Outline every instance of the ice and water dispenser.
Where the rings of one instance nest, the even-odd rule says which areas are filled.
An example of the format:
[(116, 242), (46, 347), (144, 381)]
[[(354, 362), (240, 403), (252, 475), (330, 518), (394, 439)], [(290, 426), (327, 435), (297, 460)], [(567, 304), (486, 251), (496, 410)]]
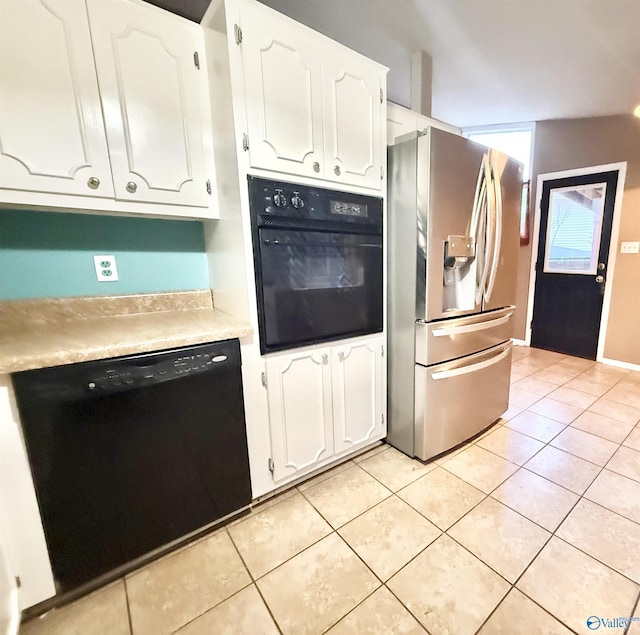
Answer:
[(443, 311), (473, 310), (477, 304), (476, 293), (477, 266), (476, 251), (476, 242), (474, 236), (456, 235), (449, 235), (444, 243), (443, 284)]

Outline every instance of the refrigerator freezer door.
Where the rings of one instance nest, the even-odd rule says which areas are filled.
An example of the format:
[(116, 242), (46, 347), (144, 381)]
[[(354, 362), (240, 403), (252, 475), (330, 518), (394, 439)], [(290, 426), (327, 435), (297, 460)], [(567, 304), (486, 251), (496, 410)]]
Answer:
[(492, 165), (495, 177), (495, 181), (499, 188), (497, 195), (498, 201), (496, 212), (501, 212), (498, 222), (500, 244), (491, 260), (491, 269), (488, 274), (483, 309), (490, 310), (515, 304), (517, 265), (519, 253), (519, 232), (522, 191), (522, 167), (520, 163), (500, 153), (492, 151)]
[(512, 335), (512, 317), (515, 310), (515, 305), (499, 310), (475, 315), (449, 319), (430, 323), (416, 322), (415, 359), (416, 363), (429, 366), (469, 355), (490, 348), (508, 340)]
[(486, 351), (435, 366), (427, 367), (417, 364), (415, 368), (415, 433), (414, 456), (426, 461), (456, 446), (482, 431), (495, 421), (507, 410), (508, 403), (512, 345), (509, 341)]
[[(479, 181), (478, 177), (487, 149), (461, 137), (433, 128), (427, 136), (418, 139), (418, 177), (419, 201), (425, 201), (426, 210), (421, 225), (425, 234), (426, 256), (423, 261), (418, 257), (417, 319), (428, 321), (445, 317), (472, 313), (482, 311), (481, 300), (476, 294), (477, 252), (483, 248), (482, 244), (475, 246), (476, 255), (465, 262), (461, 261), (445, 264), (448, 236), (469, 236), (472, 231), (472, 218)], [(420, 284), (421, 278), (425, 279), (425, 285)], [(420, 161), (422, 154), (428, 157)], [(420, 225), (420, 207), (419, 203), (419, 229)], [(421, 187), (425, 193), (420, 196)]]

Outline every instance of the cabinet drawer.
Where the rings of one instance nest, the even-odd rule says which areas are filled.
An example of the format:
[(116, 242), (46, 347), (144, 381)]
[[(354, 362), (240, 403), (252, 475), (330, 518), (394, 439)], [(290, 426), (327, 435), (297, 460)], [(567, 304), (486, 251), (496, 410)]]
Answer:
[(477, 354), (427, 368), (416, 364), (415, 443), (415, 453), (418, 458), (426, 460), (454, 447), (478, 433), (496, 420), (507, 410), (508, 404), (512, 346), (509, 342)]
[(416, 363), (428, 366), (474, 353), (494, 346), (511, 338), (512, 334), (512, 320), (515, 308), (511, 306), (497, 311), (459, 318), (430, 323), (416, 322)]

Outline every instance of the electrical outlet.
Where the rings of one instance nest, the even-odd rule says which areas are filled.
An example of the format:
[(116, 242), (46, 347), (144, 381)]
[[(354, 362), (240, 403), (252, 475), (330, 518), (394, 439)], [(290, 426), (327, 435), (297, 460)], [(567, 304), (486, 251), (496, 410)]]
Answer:
[(629, 254), (633, 253), (635, 254), (640, 253), (640, 241), (629, 241), (625, 242), (621, 242), (620, 253)]
[(118, 274), (115, 257), (114, 255), (97, 255), (93, 257), (97, 279), (99, 282), (108, 281), (118, 281)]

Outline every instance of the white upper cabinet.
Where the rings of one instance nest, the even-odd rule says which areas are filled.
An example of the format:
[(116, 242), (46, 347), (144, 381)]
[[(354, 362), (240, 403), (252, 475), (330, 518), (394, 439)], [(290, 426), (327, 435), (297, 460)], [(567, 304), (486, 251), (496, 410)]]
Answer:
[(113, 197), (108, 154), (85, 5), (82, 0), (2, 0), (0, 7), (0, 188), (104, 197)]
[(268, 389), (269, 414), (272, 448), (273, 476), (275, 483), (291, 476), (311, 471), (334, 455), (331, 381), (330, 348), (323, 348), (275, 356), (266, 359), (266, 373)]
[(292, 21), (284, 19), (277, 13), (262, 7), (250, 7), (242, 14), (243, 48), (243, 64), (248, 136), (250, 140), (250, 158), (252, 166), (261, 167), (298, 175), (312, 175), (319, 172), (323, 158), (321, 65), (316, 41), (309, 39), (306, 31)]
[(253, 0), (243, 0), (238, 3), (240, 25), (230, 24), (234, 31), (231, 36), (241, 48), (243, 82), (241, 99), (246, 113), (246, 138), (250, 167), (377, 189), (381, 189), (385, 127), (383, 94), (386, 83), (386, 68)]
[(103, 97), (103, 106), (116, 198), (124, 200), (153, 202), (207, 207), (211, 201), (207, 190), (207, 174), (205, 159), (205, 139), (212, 134), (206, 116), (208, 91), (202, 30), (199, 26), (155, 8), (116, 0), (87, 0), (99, 86)]
[(382, 337), (368, 340), (332, 347), (332, 371), (335, 448), (335, 453), (339, 454), (380, 438), (384, 435), (383, 405), (384, 401), (383, 366), (383, 354)]
[(382, 148), (383, 121), (381, 117), (385, 77), (378, 66), (357, 54), (345, 55), (343, 47), (332, 47), (327, 45), (323, 53), (324, 139), (326, 178), (338, 182), (343, 182), (379, 189), (382, 176)]
[(215, 186), (210, 106), (203, 33), (199, 25), (137, 0), (0, 0), (0, 203), (175, 216), (212, 217)]

